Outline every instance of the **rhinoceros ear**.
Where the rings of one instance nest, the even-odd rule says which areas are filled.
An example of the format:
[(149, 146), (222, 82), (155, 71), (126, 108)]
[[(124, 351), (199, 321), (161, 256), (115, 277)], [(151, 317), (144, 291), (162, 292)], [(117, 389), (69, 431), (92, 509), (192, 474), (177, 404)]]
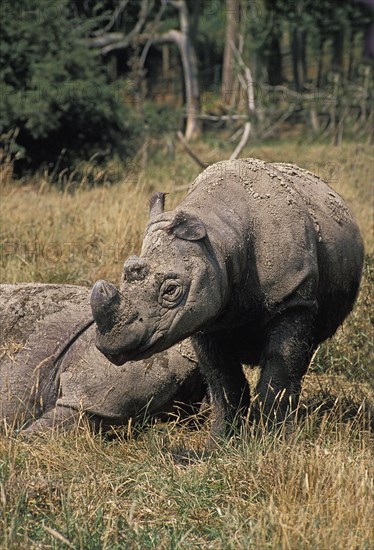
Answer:
[(170, 233), (181, 239), (191, 241), (195, 241), (203, 239), (207, 234), (205, 225), (203, 223), (199, 218), (183, 211), (178, 211), (170, 225), (165, 228)]

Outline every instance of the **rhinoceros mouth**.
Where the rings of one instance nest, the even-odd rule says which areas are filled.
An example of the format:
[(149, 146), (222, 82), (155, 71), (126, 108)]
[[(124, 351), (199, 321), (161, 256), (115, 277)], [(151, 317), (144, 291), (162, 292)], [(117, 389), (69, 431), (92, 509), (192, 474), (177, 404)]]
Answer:
[(109, 361), (113, 364), (117, 366), (121, 366), (125, 363), (131, 359), (129, 359), (127, 358), (126, 354), (122, 353), (116, 354), (111, 354), (105, 353), (105, 355)]
[(96, 342), (96, 346), (105, 356), (110, 362), (117, 366), (121, 366), (130, 361), (140, 361), (144, 359), (149, 359), (153, 354), (165, 350), (168, 346), (165, 340), (165, 333), (160, 331), (159, 334), (155, 332), (132, 348), (126, 347), (121, 348), (119, 345), (117, 349), (114, 347), (107, 347), (104, 342)]
[(104, 354), (110, 362), (117, 366), (121, 366), (127, 362), (132, 361), (136, 361), (140, 360), (147, 359), (153, 355), (153, 354), (163, 350), (162, 346), (159, 340), (155, 342), (151, 342), (141, 347), (132, 350), (120, 351), (117, 353), (109, 353), (102, 350)]

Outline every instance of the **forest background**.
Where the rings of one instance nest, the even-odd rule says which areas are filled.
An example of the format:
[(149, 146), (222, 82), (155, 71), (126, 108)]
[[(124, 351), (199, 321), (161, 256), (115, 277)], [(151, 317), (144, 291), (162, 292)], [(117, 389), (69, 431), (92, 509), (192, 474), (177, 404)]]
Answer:
[(142, 149), (143, 158), (150, 146), (174, 148), (178, 130), (189, 140), (204, 136), (230, 138), (234, 148), (242, 142), (260, 143), (269, 138), (284, 136), (288, 131), (311, 140), (339, 144), (343, 138), (362, 140), (372, 139), (373, 115), (373, 35), (371, 1), (335, 0), (202, 0), (85, 0), (39, 1), (33, 0), (1, 0), (0, 84), (1, 88), (0, 129), (3, 143), (13, 160), (17, 175), (47, 168), (52, 178), (64, 183), (61, 170), (69, 171), (83, 160), (102, 166), (108, 160), (118, 159), (116, 174), (107, 175), (112, 181), (121, 176), (121, 167)]

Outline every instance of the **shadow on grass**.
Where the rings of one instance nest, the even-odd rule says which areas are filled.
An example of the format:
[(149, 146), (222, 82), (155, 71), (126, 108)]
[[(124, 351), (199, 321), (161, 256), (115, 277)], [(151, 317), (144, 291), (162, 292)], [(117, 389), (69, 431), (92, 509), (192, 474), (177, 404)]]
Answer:
[(265, 426), (265, 422), (260, 418), (254, 421), (249, 414), (249, 421), (242, 421), (232, 430), (233, 434), (231, 441), (227, 438), (217, 442), (216, 449), (190, 449), (185, 446), (173, 446), (170, 450), (174, 463), (181, 466), (188, 466), (200, 461), (208, 459), (216, 452), (228, 445), (239, 445), (243, 441), (247, 443), (251, 441), (261, 444), (263, 442), (275, 439), (292, 441), (296, 444), (302, 438), (314, 439), (337, 430), (344, 426), (350, 426), (353, 433), (369, 433), (374, 439), (374, 406), (367, 398), (359, 401), (345, 397), (335, 395), (331, 393), (323, 392), (302, 401), (294, 414), (290, 415), (288, 419), (277, 425), (272, 424), (271, 428)]
[(331, 394), (316, 395), (312, 396), (300, 404), (298, 411), (298, 420), (301, 422), (305, 421), (307, 418), (313, 416), (318, 424), (327, 417), (331, 417), (331, 421), (342, 423), (348, 423), (355, 422), (361, 429), (369, 431), (374, 434), (374, 405), (370, 403), (368, 399), (365, 398), (360, 402), (344, 396), (342, 397)]
[[(374, 404), (360, 394), (351, 398), (341, 394), (338, 387), (336, 393), (322, 390), (301, 401), (295, 414), (284, 422), (272, 429), (266, 429), (261, 419), (254, 421), (250, 420), (237, 422), (236, 427), (232, 429), (233, 437), (223, 439), (217, 442), (216, 448), (206, 448), (204, 442), (209, 434), (209, 409), (205, 406), (203, 411), (188, 415), (175, 415), (166, 417), (151, 417), (145, 410), (142, 416), (129, 421), (127, 425), (111, 426), (93, 426), (92, 420), (82, 419), (81, 428), (92, 433), (100, 433), (103, 440), (110, 443), (114, 442), (136, 441), (143, 437), (162, 440), (162, 452), (168, 453), (175, 465), (187, 467), (210, 458), (227, 447), (237, 446), (242, 443), (268, 446), (270, 441), (287, 439), (295, 444), (305, 438), (314, 440), (322, 435), (337, 431), (344, 425), (350, 425), (355, 433), (369, 433), (370, 437), (374, 436)], [(77, 429), (77, 434), (83, 437), (81, 429)], [(53, 433), (58, 436), (59, 430)]]

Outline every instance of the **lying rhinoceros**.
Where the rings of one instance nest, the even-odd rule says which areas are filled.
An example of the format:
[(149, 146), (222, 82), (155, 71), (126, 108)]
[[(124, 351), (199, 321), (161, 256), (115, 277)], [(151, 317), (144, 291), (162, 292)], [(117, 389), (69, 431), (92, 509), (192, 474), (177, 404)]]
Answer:
[(0, 417), (3, 423), (24, 428), (25, 433), (36, 432), (58, 425), (71, 426), (83, 411), (94, 426), (120, 424), (139, 414), (176, 413), (178, 406), (196, 404), (203, 399), (205, 389), (190, 342), (186, 341), (145, 361), (129, 363), (123, 368), (116, 367), (97, 351), (94, 342), (95, 332), (89, 304), (89, 290), (78, 286), (33, 284), (0, 285)]
[(163, 212), (164, 195), (160, 193), (153, 195), (150, 220), (146, 230), (140, 258), (131, 256), (124, 264), (124, 279), (120, 290), (104, 281), (98, 281), (93, 288), (91, 300), (93, 315), (97, 325), (97, 346), (109, 359), (119, 365), (129, 360), (144, 359), (173, 345), (191, 335), (200, 366), (207, 380), (213, 412), (212, 436), (221, 434), (241, 409), (245, 415), (249, 404), (249, 389), (241, 364), (259, 364), (262, 370), (257, 390), (264, 421), (282, 420), (298, 400), (303, 375), (318, 344), (333, 334), (352, 308), (359, 288), (364, 256), (361, 236), (353, 216), (339, 195), (318, 177), (291, 164), (270, 164), (254, 159), (219, 162), (209, 167), (195, 180), (188, 195), (174, 211)]

